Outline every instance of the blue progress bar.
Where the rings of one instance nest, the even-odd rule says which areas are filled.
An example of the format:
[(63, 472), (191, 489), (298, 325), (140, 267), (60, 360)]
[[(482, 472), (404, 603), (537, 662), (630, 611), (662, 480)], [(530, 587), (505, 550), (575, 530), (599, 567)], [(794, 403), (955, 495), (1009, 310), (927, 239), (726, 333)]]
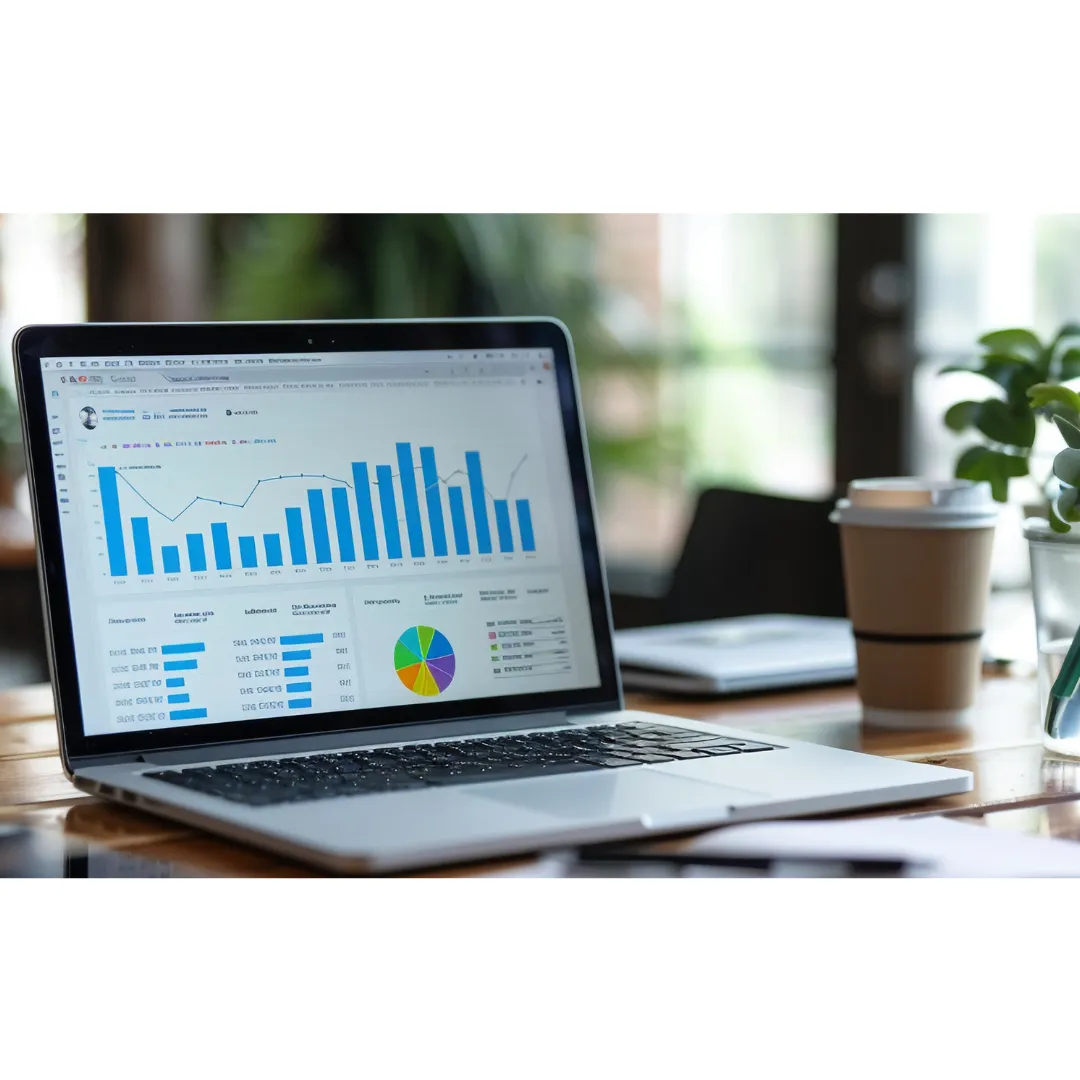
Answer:
[(306, 666), (297, 666), (283, 669), (283, 677), (288, 678), (307, 676), (309, 673), (309, 668)]
[(470, 541), (466, 521), (463, 492), (461, 486), (449, 486), (448, 491), (456, 554), (461, 555), (470, 555)]
[(205, 643), (184, 643), (182, 644), (163, 645), (160, 652), (164, 655), (205, 652)]
[(184, 704), (189, 703), (190, 698), (188, 693), (167, 694), (167, 704)]
[(192, 572), (205, 572), (207, 568), (204, 539), (203, 534), (186, 534), (186, 541), (189, 563), (189, 567)]
[(312, 633), (310, 634), (288, 635), (281, 636), (279, 640), (280, 645), (285, 646), (323, 643), (325, 636), (321, 633)]
[(316, 562), (320, 564), (329, 563), (332, 559), (324, 497), (323, 492), (319, 489), (308, 489), (307, 494), (308, 507), (311, 521)]
[(297, 682), (295, 683), (287, 683), (285, 688), (287, 693), (291, 694), (298, 693), (310, 693), (312, 688), (311, 682)]
[(207, 709), (204, 708), (200, 709), (196, 709), (176, 710), (170, 711), (168, 715), (170, 720), (180, 720), (201, 719), (207, 717)]
[(185, 684), (185, 679), (182, 677), (174, 677), (165, 679), (165, 684), (167, 688), (174, 688), (183, 687)]
[(125, 576), (127, 572), (127, 562), (125, 550), (123, 529), (118, 495), (116, 471), (114, 467), (100, 467), (98, 471), (100, 496), (103, 514), (110, 570), (112, 576)]
[(189, 670), (193, 670), (197, 668), (198, 661), (194, 659), (189, 660), (179, 660), (167, 661), (163, 663), (163, 669), (166, 671)]
[(311, 660), (311, 652), (308, 648), (307, 650), (300, 650), (286, 651), (282, 652), (281, 657), (282, 661), (288, 661)]
[(288, 708), (293, 709), (310, 708), (312, 704), (312, 698), (294, 698), (288, 700)]

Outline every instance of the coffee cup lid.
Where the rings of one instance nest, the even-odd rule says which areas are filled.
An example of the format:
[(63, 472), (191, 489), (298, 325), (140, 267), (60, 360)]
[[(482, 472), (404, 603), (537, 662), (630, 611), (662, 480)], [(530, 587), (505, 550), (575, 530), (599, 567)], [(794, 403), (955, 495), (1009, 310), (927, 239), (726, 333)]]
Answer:
[(998, 514), (988, 484), (966, 480), (937, 480), (913, 477), (857, 479), (849, 484), (847, 497), (839, 500), (829, 519), (837, 524), (909, 528), (985, 528), (995, 526)]

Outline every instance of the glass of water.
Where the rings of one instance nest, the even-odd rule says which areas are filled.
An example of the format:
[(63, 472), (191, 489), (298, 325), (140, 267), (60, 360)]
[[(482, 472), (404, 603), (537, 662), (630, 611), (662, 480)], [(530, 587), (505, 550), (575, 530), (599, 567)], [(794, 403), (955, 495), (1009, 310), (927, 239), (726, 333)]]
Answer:
[(1040, 715), (1051, 720), (1044, 737), (1046, 746), (1058, 753), (1080, 757), (1080, 694), (1065, 704), (1056, 703), (1052, 717), (1048, 718), (1050, 692), (1080, 626), (1080, 527), (1063, 534), (1053, 532), (1044, 518), (1028, 518), (1024, 525), (1024, 534), (1029, 544), (1038, 649), (1038, 688)]

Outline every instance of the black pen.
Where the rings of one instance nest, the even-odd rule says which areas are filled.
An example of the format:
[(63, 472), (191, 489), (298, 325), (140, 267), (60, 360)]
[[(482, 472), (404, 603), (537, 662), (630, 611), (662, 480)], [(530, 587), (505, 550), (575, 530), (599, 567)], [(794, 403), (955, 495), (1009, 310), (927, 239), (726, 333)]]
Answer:
[(846, 877), (889, 877), (902, 876), (913, 869), (922, 868), (923, 864), (897, 858), (779, 855), (716, 855), (706, 854), (591, 850), (585, 849), (576, 854), (576, 865), (583, 867), (622, 864), (631, 867), (638, 865), (666, 865), (675, 868), (705, 868), (757, 870), (766, 872), (781, 868), (796, 872), (799, 867), (805, 867), (811, 872), (806, 876), (818, 876), (822, 870), (833, 870), (833, 876)]

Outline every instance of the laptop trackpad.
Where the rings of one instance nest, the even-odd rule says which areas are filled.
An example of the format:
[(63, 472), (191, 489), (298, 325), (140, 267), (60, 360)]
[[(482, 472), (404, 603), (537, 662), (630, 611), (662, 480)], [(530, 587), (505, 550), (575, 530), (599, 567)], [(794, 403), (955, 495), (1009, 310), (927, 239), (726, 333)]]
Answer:
[(698, 820), (715, 812), (715, 820), (722, 820), (730, 807), (763, 801), (762, 793), (673, 776), (644, 769), (633, 769), (516, 781), (475, 787), (469, 790), (469, 796), (577, 820), (600, 820), (647, 819), (646, 823), (659, 828), (684, 820)]

